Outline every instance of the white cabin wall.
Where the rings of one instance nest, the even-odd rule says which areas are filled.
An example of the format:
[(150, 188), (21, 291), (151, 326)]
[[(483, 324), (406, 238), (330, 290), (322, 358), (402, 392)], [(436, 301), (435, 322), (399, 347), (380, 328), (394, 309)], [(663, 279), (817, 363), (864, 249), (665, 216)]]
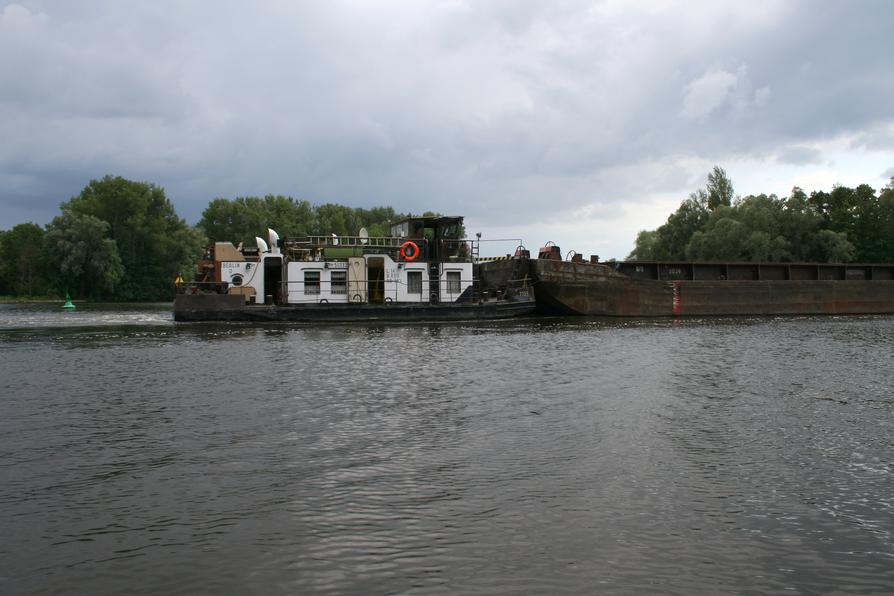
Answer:
[[(329, 303), (348, 303), (348, 297), (347, 292), (339, 294), (332, 294), (331, 271), (342, 271), (347, 273), (347, 262), (339, 262), (307, 261), (294, 261), (287, 264), (287, 302), (291, 304), (316, 303), (325, 300)], [(305, 295), (304, 271), (316, 271), (320, 273), (320, 292), (316, 294)]]
[[(469, 287), (473, 285), (473, 268), (472, 263), (453, 263), (447, 262), (442, 265), (442, 269), (440, 277), (440, 292), (441, 302), (455, 302), (463, 292)], [(449, 293), (448, 272), (460, 272), (460, 289), (459, 293)]]
[(238, 275), (243, 277), (243, 281), (241, 285), (254, 288), (255, 292), (255, 299), (257, 303), (263, 303), (264, 297), (264, 274), (262, 262), (236, 261), (223, 261), (220, 263), (221, 271), (221, 281), (228, 283), (230, 287), (236, 287), (232, 280)]
[(369, 257), (379, 257), (383, 259), (384, 277), (383, 293), (386, 301), (397, 302), (406, 302), (408, 298), (408, 294), (406, 291), (406, 273), (404, 269), (408, 264), (406, 263), (398, 263), (386, 255), (366, 255)]
[[(429, 298), (429, 284), (427, 268), (427, 264), (423, 262), (409, 262), (400, 264), (403, 266), (398, 268), (399, 278), (399, 282), (396, 287), (396, 302), (427, 302)], [(422, 279), (422, 289), (421, 294), (410, 294), (408, 290), (408, 272), (416, 271), (421, 273)]]
[[(347, 263), (339, 261), (292, 261), (286, 265), (287, 281), (287, 302), (293, 304), (317, 303), (325, 299), (329, 303), (349, 303), (349, 294), (332, 294), (331, 289), (331, 271), (347, 271)], [(383, 259), (385, 277), (384, 282), (384, 296), (392, 302), (409, 303), (428, 302), (430, 293), (427, 262), (396, 262), (386, 255), (365, 255), (369, 257), (378, 257)], [(472, 263), (444, 263), (439, 280), (441, 302), (454, 302), (472, 283)], [(306, 295), (304, 291), (304, 271), (318, 271), (320, 275), (320, 294)], [(422, 280), (422, 294), (410, 294), (408, 290), (408, 275), (410, 271), (420, 272)], [(446, 274), (451, 271), (460, 272), (460, 293), (450, 293)], [(261, 281), (259, 295), (263, 287), (263, 275)]]

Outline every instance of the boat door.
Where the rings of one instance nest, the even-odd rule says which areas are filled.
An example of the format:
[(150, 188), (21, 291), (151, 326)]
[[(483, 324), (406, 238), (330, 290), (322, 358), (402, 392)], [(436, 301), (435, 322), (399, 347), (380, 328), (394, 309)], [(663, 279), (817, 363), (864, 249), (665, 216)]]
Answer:
[(367, 261), (368, 297), (369, 303), (384, 303), (384, 282), (385, 278), (384, 261), (384, 257), (369, 257)]
[(349, 301), (353, 303), (365, 303), (367, 299), (366, 260), (362, 257), (348, 257), (348, 270), (347, 277)]
[(264, 304), (280, 304), (283, 302), (282, 283), (282, 257), (267, 257), (263, 259), (264, 269)]

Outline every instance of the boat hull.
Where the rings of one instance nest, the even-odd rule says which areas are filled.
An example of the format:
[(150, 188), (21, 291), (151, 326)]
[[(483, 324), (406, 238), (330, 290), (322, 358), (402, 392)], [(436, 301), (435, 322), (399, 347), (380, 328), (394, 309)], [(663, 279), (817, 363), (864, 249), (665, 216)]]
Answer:
[(604, 281), (600, 282), (535, 282), (534, 287), (539, 312), (547, 314), (636, 317), (668, 316), (783, 315), (876, 314), (894, 314), (894, 282), (848, 281), (742, 281), (724, 282), (680, 281), (672, 282), (644, 281), (629, 282)]
[[(531, 279), (539, 314), (628, 317), (703, 316), (874, 314), (894, 314), (894, 279), (679, 279), (675, 280), (643, 279), (620, 273), (611, 265), (546, 259), (529, 259), (526, 274)], [(520, 260), (514, 263), (494, 263), (482, 268), (482, 278), (520, 275), (520, 271), (525, 268)], [(782, 266), (763, 265), (772, 274), (773, 268)], [(735, 271), (728, 267), (725, 272)]]
[(532, 297), (520, 295), (507, 299), (472, 302), (431, 304), (425, 303), (341, 304), (267, 305), (245, 304), (243, 297), (239, 295), (213, 294), (182, 294), (175, 297), (173, 308), (174, 320), (180, 322), (221, 321), (265, 322), (283, 321), (294, 322), (391, 322), (496, 319), (503, 319), (532, 314), (535, 309), (535, 302)]

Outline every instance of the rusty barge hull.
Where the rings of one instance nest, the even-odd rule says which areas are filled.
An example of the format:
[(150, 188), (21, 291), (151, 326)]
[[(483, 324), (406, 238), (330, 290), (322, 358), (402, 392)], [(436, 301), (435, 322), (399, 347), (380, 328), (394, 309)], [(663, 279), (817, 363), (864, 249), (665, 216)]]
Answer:
[(482, 277), (511, 278), (525, 276), (532, 282), (539, 314), (631, 317), (874, 314), (894, 314), (894, 265), (854, 265), (753, 263), (683, 263), (627, 262), (610, 264), (523, 258), (482, 265)]

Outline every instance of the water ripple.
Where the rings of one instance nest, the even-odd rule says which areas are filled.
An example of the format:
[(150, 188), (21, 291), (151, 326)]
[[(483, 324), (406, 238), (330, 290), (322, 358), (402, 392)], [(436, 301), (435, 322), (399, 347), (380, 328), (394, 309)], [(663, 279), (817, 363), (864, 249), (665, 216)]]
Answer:
[(40, 328), (29, 325), (0, 332), (4, 386), (0, 424), (0, 500), (4, 541), (0, 545), (0, 592), (21, 594), (112, 593), (182, 594), (371, 593), (889, 593), (894, 590), (891, 371), (886, 359), (894, 342), (894, 321), (879, 317), (616, 322), (553, 320), (479, 324), (379, 326), (193, 326), (121, 324), (115, 323)]

